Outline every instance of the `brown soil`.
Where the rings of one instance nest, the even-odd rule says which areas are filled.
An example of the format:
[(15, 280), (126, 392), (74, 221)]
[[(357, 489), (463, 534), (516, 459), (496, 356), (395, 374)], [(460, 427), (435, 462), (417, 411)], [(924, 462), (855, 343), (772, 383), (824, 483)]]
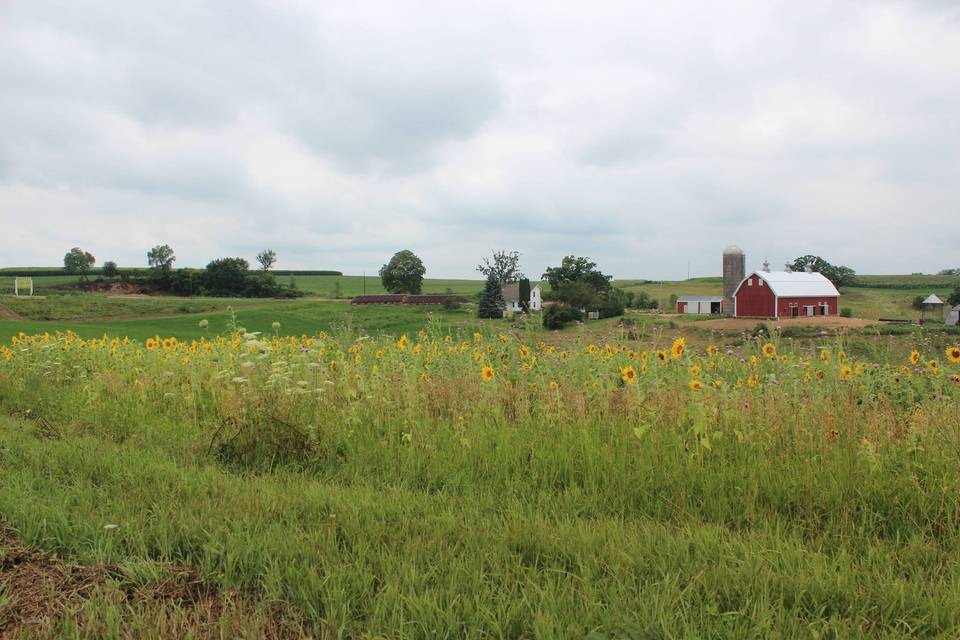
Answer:
[(784, 328), (791, 327), (820, 327), (825, 329), (846, 328), (862, 328), (876, 323), (875, 321), (858, 318), (846, 318), (838, 316), (830, 316), (826, 317), (784, 318), (776, 320), (737, 318), (725, 318), (697, 321), (688, 325), (692, 328), (730, 332), (750, 331), (759, 321), (769, 325), (776, 325)]
[[(116, 606), (119, 611), (136, 616), (140, 622), (168, 637), (221, 637), (225, 629), (233, 629), (235, 636), (266, 638), (299, 638), (308, 636), (301, 626), (292, 622), (276, 607), (257, 608), (249, 594), (221, 593), (203, 579), (195, 569), (172, 566), (160, 580), (137, 587), (124, 584), (119, 567), (79, 565), (62, 560), (53, 555), (23, 545), (13, 532), (0, 528), (0, 640), (27, 637), (56, 637), (56, 623), (68, 615), (82, 626), (86, 623), (97, 625), (86, 618), (91, 614), (81, 608), (94, 597), (98, 603)], [(129, 628), (124, 636), (134, 632)]]
[(0, 320), (11, 320), (18, 321), (23, 319), (20, 315), (15, 312), (4, 305), (0, 303)]

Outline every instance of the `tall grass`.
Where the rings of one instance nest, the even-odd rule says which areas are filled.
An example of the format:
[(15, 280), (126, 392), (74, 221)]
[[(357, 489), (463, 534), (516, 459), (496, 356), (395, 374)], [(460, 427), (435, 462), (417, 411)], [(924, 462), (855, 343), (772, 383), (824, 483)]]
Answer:
[(615, 343), (558, 347), (505, 335), (453, 334), (429, 330), (403, 337), (360, 338), (351, 334), (285, 338), (240, 333), (201, 341), (79, 339), (71, 334), (22, 337), (0, 352), (0, 408), (19, 419), (0, 423), (0, 517), (34, 544), (87, 561), (191, 563), (224, 589), (241, 589), (290, 607), (319, 633), (333, 636), (450, 637), (763, 637), (948, 635), (960, 628), (960, 419), (957, 409), (959, 367), (943, 352), (918, 354), (917, 362), (876, 361), (840, 342), (810, 351), (754, 341), (735, 351), (692, 353), (681, 340), (664, 352), (634, 352)]

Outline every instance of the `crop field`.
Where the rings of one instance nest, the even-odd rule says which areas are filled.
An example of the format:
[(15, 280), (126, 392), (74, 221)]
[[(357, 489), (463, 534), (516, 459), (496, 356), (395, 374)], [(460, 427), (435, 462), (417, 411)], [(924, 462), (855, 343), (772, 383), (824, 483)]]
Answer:
[(18, 333), (0, 350), (0, 635), (14, 637), (204, 636), (469, 638), (872, 637), (955, 637), (960, 629), (960, 351), (955, 334), (928, 332), (872, 339), (834, 334), (795, 341), (778, 335), (721, 346), (676, 338), (645, 351), (631, 341), (541, 340), (535, 333), (430, 320), (420, 331), (361, 334), (350, 328), (300, 335), (253, 331), (241, 314), (228, 331), (196, 337), (82, 338), (70, 332)]

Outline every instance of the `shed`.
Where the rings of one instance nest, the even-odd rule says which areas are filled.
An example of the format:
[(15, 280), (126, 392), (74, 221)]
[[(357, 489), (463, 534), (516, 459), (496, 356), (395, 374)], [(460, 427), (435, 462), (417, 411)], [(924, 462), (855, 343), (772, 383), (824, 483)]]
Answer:
[(760, 270), (749, 274), (738, 286), (734, 294), (734, 317), (744, 317), (771, 318), (813, 316), (832, 316), (838, 314), (839, 292), (829, 279), (817, 272), (771, 271)]
[(722, 310), (723, 296), (681, 296), (677, 298), (676, 313), (701, 314), (720, 314)]
[(960, 305), (957, 305), (950, 311), (945, 322), (947, 325), (951, 325), (955, 326), (960, 325)]

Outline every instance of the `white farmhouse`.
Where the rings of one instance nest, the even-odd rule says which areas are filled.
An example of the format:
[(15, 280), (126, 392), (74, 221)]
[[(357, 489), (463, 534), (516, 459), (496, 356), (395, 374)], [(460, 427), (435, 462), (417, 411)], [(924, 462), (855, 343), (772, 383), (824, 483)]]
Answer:
[[(502, 293), (506, 305), (505, 310), (509, 313), (521, 312), (523, 308), (520, 299), (520, 288), (519, 283), (510, 283), (503, 286)], [(532, 311), (540, 311), (542, 308), (542, 292), (540, 284), (533, 284), (530, 289), (529, 309)]]

